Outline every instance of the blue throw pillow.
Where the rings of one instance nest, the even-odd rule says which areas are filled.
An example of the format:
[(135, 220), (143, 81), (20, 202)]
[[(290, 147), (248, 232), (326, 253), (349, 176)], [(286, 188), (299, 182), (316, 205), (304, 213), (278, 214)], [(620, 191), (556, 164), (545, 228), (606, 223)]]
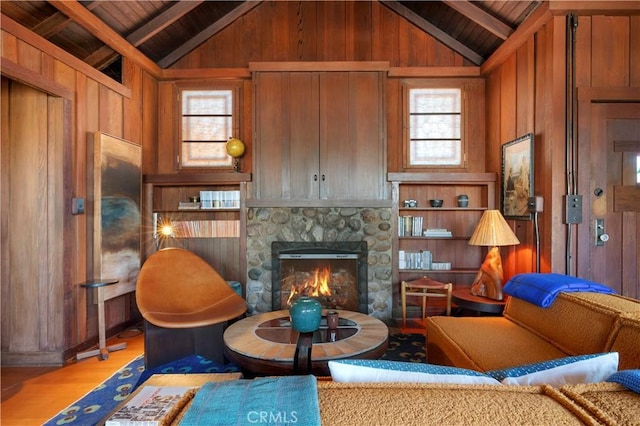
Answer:
[(603, 382), (618, 370), (619, 356), (617, 352), (606, 353), (574, 356), (524, 365), (505, 369), (488, 371), (487, 374), (504, 384), (511, 385), (539, 385), (546, 384), (556, 386), (568, 384)]
[(637, 393), (640, 393), (640, 368), (635, 370), (626, 370), (620, 371), (615, 373), (606, 380), (609, 382), (619, 383), (624, 386), (628, 389)]
[(346, 360), (329, 361), (328, 365), (331, 373), (332, 379), (337, 382), (358, 383), (386, 383), (390, 382), (409, 383), (444, 383), (467, 384), (483, 384), (500, 385), (498, 381), (481, 372), (459, 368), (409, 362), (373, 360), (350, 359)]

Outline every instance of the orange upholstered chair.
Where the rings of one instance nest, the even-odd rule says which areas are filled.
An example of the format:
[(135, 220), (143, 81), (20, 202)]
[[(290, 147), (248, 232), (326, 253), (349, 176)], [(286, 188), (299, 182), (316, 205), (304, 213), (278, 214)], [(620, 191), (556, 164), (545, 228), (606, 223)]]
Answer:
[(179, 248), (165, 248), (151, 255), (142, 266), (137, 280), (136, 301), (144, 320), (145, 344), (145, 367), (149, 369), (191, 355), (196, 354), (220, 363), (224, 361), (222, 335), (226, 322), (239, 317), (246, 312), (246, 303), (209, 264), (192, 252)]

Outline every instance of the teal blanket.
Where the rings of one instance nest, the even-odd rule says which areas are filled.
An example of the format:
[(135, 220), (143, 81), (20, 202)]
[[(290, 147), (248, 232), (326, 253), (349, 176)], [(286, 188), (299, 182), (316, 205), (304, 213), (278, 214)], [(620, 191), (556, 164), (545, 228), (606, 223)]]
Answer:
[(321, 424), (320, 418), (316, 378), (312, 375), (306, 376), (296, 376), (257, 378), (253, 380), (239, 380), (207, 383), (197, 392), (192, 403), (181, 420), (180, 425), (254, 425), (258, 424), (281, 425), (299, 425), (312, 426)]

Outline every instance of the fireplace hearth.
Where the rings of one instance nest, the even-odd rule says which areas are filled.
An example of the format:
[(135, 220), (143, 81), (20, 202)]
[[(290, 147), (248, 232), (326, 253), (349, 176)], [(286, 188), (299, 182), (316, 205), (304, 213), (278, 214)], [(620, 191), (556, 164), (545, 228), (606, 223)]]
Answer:
[(355, 311), (363, 313), (368, 313), (367, 300), (368, 293), (367, 274), (367, 243), (363, 241), (353, 242), (284, 242), (278, 241), (272, 243), (272, 304), (273, 310), (288, 309), (300, 296), (310, 296), (319, 301), (324, 308)]

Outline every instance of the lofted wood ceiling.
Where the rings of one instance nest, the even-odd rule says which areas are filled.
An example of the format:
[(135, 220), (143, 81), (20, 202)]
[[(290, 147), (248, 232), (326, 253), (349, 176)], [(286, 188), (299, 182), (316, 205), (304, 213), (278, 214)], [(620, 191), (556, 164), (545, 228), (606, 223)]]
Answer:
[[(120, 81), (121, 53), (109, 47), (103, 31), (94, 31), (99, 25), (106, 26), (161, 68), (169, 67), (183, 56), (261, 3), (261, 1), (158, 1), (152, 0), (128, 1), (19, 1), (1, 0), (0, 9), (3, 14), (92, 66)], [(432, 0), (428, 1), (379, 1), (385, 6), (461, 55), (471, 63), (481, 65), (518, 27), (542, 2), (530, 0), (495, 1), (491, 0)]]

